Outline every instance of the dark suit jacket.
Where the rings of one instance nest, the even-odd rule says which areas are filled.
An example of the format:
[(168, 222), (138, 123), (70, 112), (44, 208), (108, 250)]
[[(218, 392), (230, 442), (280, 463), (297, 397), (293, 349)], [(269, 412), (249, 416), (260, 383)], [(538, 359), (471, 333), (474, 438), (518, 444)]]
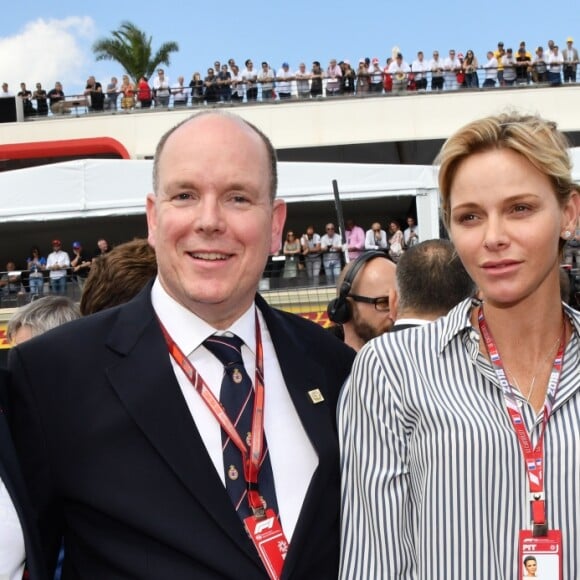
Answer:
[(18, 515), (24, 536), (27, 564), (31, 580), (43, 579), (47, 578), (42, 563), (41, 552), (38, 534), (32, 512), (25, 483), (21, 473), (20, 468), (12, 442), (5, 414), (6, 388), (8, 379), (8, 375), (5, 369), (0, 369), (0, 477), (9, 494)]
[[(152, 305), (149, 286), (129, 304), (67, 324), (14, 349), (8, 362), (13, 372), (14, 437), (41, 521), (41, 532), (49, 568), (54, 563), (62, 531), (65, 536), (64, 580), (75, 578), (109, 580), (132, 578), (142, 580), (265, 579), (266, 575), (252, 542), (247, 536), (212, 463), (180, 391)], [(257, 301), (267, 323), (292, 400), (320, 460), (308, 491), (286, 559), (283, 578), (304, 579), (333, 579), (337, 577), (339, 542), (339, 454), (334, 413), (339, 391), (350, 369), (355, 353), (314, 323), (272, 309), (258, 296)], [(317, 388), (322, 392), (325, 402), (314, 405), (307, 392)]]

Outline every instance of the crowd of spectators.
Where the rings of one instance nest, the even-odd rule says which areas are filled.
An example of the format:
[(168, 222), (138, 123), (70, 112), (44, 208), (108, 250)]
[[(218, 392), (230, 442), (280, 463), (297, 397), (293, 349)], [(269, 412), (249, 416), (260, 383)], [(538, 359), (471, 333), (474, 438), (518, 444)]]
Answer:
[(32, 246), (29, 255), (19, 263), (12, 258), (7, 261), (4, 272), (0, 272), (0, 307), (10, 307), (19, 306), (39, 298), (45, 294), (78, 297), (82, 291), (91, 269), (97, 258), (109, 253), (110, 247), (106, 239), (100, 238), (97, 242), (97, 246), (94, 252), (84, 251), (81, 241), (73, 241), (70, 252), (64, 249), (59, 238), (51, 241), (51, 251), (45, 257), (37, 245)]
[[(327, 223), (322, 234), (311, 224), (301, 235), (289, 228), (278, 252), (269, 258), (264, 274), (270, 288), (305, 286), (315, 287), (335, 284), (343, 267), (367, 251), (382, 251), (396, 264), (405, 251), (420, 242), (420, 232), (414, 215), (408, 215), (403, 225), (396, 219), (387, 219), (385, 230), (379, 221), (372, 222), (366, 230), (351, 219), (346, 220), (344, 241), (334, 223)], [(29, 256), (20, 263), (10, 258), (0, 274), (0, 306), (20, 305), (48, 293), (57, 295), (66, 294), (81, 298), (91, 271), (108, 271), (100, 276), (117, 277), (117, 263), (122, 261), (124, 269), (134, 262), (143, 262), (144, 268), (149, 269), (149, 263), (153, 258), (153, 253), (144, 240), (123, 243), (118, 259), (113, 255), (107, 265), (96, 262), (95, 258), (108, 255), (112, 249), (105, 238), (100, 238), (93, 252), (86, 251), (80, 241), (73, 241), (70, 252), (63, 249), (60, 240), (56, 239), (51, 242), (52, 252), (45, 257), (37, 246), (32, 247)], [(580, 292), (580, 228), (564, 247), (563, 266), (570, 280), (570, 300), (574, 305)], [(127, 259), (128, 252), (134, 255), (133, 262)]]
[[(557, 85), (576, 82), (579, 57), (572, 37), (568, 37), (563, 50), (552, 40), (548, 40), (546, 49), (540, 45), (530, 52), (522, 40), (517, 48), (505, 47), (502, 41), (479, 58), (470, 48), (463, 53), (451, 48), (445, 57), (434, 49), (430, 57), (421, 50), (409, 57), (396, 47), (383, 63), (376, 57), (360, 58), (356, 64), (347, 60), (331, 59), (326, 67), (315, 59), (309, 67), (303, 61), (293, 71), (287, 61), (278, 67), (264, 60), (257, 67), (250, 58), (239, 65), (231, 57), (226, 64), (216, 60), (205, 72), (194, 71), (189, 82), (180, 74), (173, 83), (163, 68), (159, 68), (152, 78), (142, 77), (133, 81), (124, 73), (121, 83), (114, 75), (104, 87), (93, 75), (88, 78), (83, 95), (69, 95), (59, 81), (47, 92), (38, 81), (33, 92), (22, 82), (16, 96), (22, 98), (25, 116), (47, 116), (50, 112), (60, 114), (82, 109), (93, 112), (158, 108), (210, 105), (219, 103), (264, 102), (344, 96), (358, 96), (431, 91), (509, 87), (516, 85)], [(14, 96), (7, 83), (3, 83), (0, 96)]]
[[(382, 229), (380, 222), (373, 222), (366, 231), (349, 218), (345, 225), (345, 243), (332, 222), (325, 225), (324, 234), (318, 234), (313, 226), (309, 226), (302, 235), (296, 235), (290, 228), (278, 253), (270, 257), (263, 276), (272, 280), (272, 287), (304, 285), (312, 286), (334, 285), (344, 265), (368, 250), (384, 251), (391, 260), (396, 263), (404, 251), (419, 241), (419, 236), (415, 217), (408, 216), (404, 229), (396, 219), (388, 219), (387, 230)], [(45, 294), (68, 295), (75, 298), (82, 297), (93, 270), (97, 271), (108, 270), (102, 276), (117, 277), (117, 262), (122, 261), (125, 268), (132, 262), (127, 259), (127, 251), (134, 254), (134, 261), (143, 262), (149, 268), (145, 255), (152, 259), (153, 253), (143, 239), (122, 244), (124, 250), (117, 261), (111, 258), (109, 262), (100, 264), (96, 259), (103, 256), (109, 256), (112, 249), (105, 238), (99, 238), (93, 252), (85, 250), (81, 241), (74, 241), (69, 249), (64, 248), (59, 238), (51, 241), (51, 251), (45, 256), (36, 244), (31, 248), (29, 256), (19, 262), (10, 258), (6, 264), (5, 271), (0, 273), (0, 307), (22, 305)]]
[(397, 219), (388, 219), (387, 230), (384, 230), (379, 222), (373, 222), (366, 231), (352, 219), (347, 219), (345, 223), (344, 240), (334, 223), (327, 223), (322, 234), (318, 234), (314, 225), (309, 225), (301, 236), (297, 236), (292, 228), (288, 230), (282, 246), (276, 255), (270, 257), (265, 276), (271, 279), (270, 287), (303, 285), (314, 286), (335, 284), (344, 265), (371, 250), (384, 252), (392, 262), (397, 263), (404, 251), (419, 242), (419, 234), (415, 216), (407, 216), (404, 229)]

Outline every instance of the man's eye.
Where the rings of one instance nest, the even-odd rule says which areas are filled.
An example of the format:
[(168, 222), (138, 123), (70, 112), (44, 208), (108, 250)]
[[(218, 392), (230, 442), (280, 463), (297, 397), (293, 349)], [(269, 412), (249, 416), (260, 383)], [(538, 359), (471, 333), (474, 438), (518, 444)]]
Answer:
[(174, 199), (179, 200), (187, 200), (191, 198), (191, 194), (189, 193), (180, 193), (176, 195)]

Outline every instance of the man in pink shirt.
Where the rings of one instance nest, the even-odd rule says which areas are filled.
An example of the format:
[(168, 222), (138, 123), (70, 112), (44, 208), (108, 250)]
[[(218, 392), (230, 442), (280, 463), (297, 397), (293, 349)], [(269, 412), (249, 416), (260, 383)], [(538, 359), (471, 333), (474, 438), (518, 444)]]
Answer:
[(348, 251), (348, 260), (350, 261), (355, 259), (363, 253), (365, 246), (365, 233), (363, 229), (355, 224), (354, 220), (350, 219), (345, 222), (346, 235), (346, 239)]
[(326, 73), (327, 78), (326, 93), (327, 97), (332, 96), (336, 96), (340, 94), (340, 83), (342, 75), (342, 72), (340, 67), (337, 63), (336, 59), (331, 59)]

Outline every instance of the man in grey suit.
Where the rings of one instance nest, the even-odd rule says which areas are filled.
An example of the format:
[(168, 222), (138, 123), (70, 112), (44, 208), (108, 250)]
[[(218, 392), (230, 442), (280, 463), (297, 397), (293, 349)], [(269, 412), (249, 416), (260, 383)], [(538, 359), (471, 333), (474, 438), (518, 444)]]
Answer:
[[(339, 459), (335, 414), (338, 392), (348, 373), (355, 353), (316, 324), (271, 308), (255, 293), (269, 254), (278, 249), (286, 215), (285, 202), (276, 198), (276, 155), (269, 140), (258, 129), (237, 116), (209, 111), (186, 120), (162, 137), (154, 160), (153, 192), (146, 198), (149, 241), (157, 253), (158, 277), (132, 301), (75, 322), (16, 348), (8, 361), (13, 372), (14, 436), (39, 519), (48, 568), (52, 567), (62, 535), (65, 547), (63, 579), (209, 579), (336, 578), (338, 569)], [(245, 370), (250, 379), (252, 422), (249, 432), (236, 432), (238, 418), (228, 416), (221, 392), (240, 383)], [(235, 367), (224, 366), (207, 343), (228, 343), (240, 339)], [(223, 447), (236, 443), (240, 469), (224, 463)], [(244, 494), (235, 506), (228, 490), (235, 481), (243, 484)], [(264, 548), (259, 530), (268, 534), (275, 529), (281, 540)], [(272, 496), (267, 495), (261, 479), (270, 463)], [(250, 507), (249, 517), (238, 510)], [(246, 529), (257, 528), (253, 538)]]

